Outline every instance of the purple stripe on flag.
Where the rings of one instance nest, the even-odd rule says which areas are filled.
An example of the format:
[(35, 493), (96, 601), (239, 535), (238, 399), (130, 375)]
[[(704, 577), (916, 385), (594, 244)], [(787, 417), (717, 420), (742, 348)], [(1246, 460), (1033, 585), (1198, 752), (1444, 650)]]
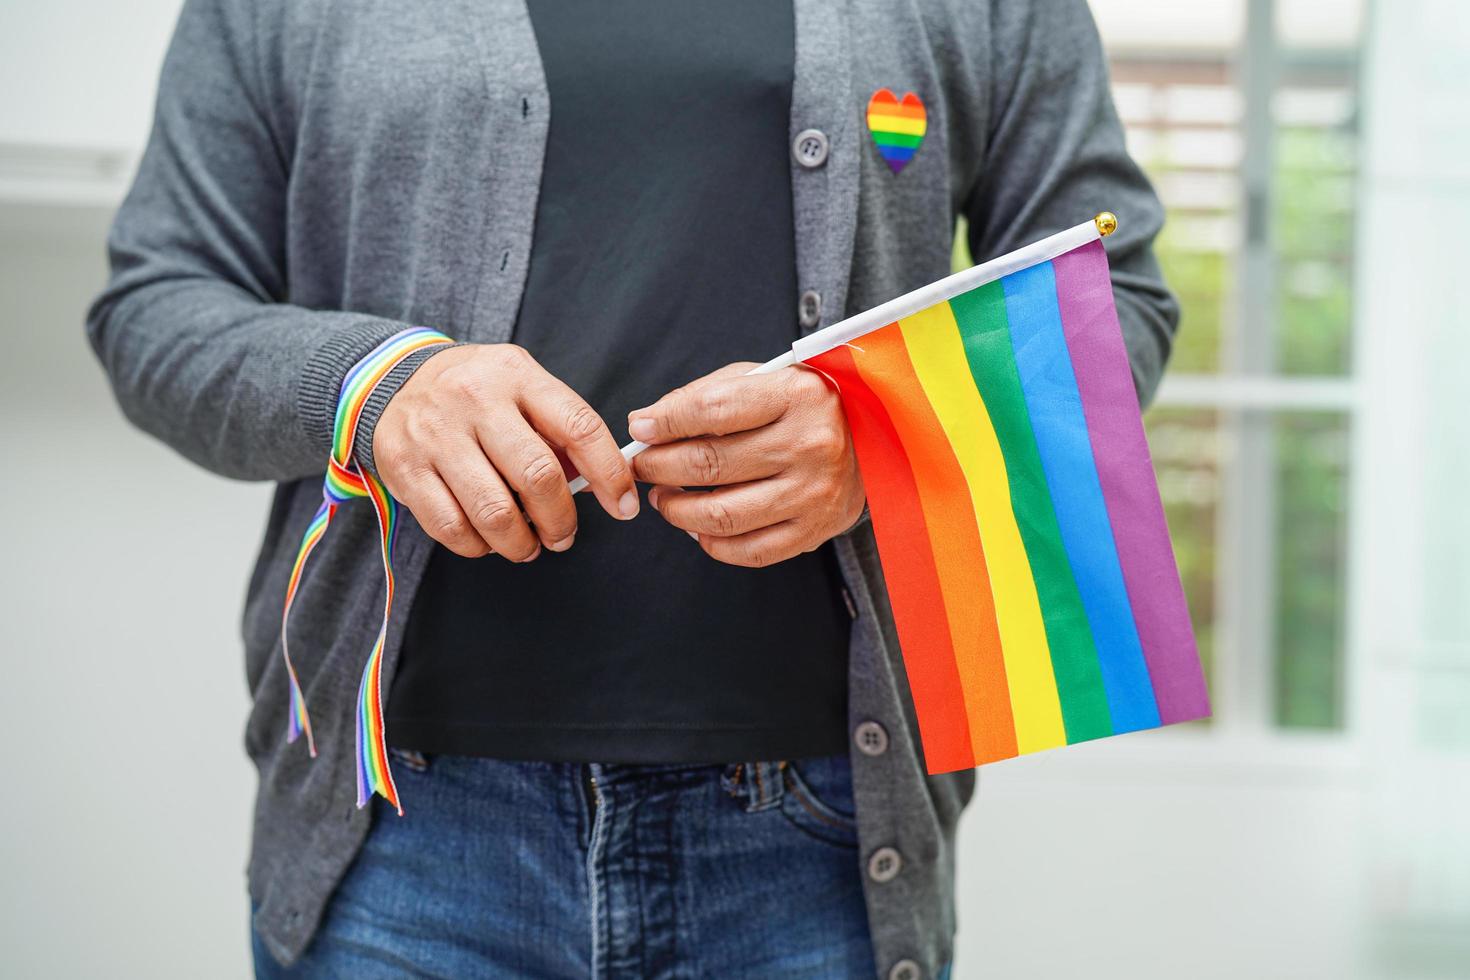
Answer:
[(1052, 260), (1061, 317), (1125, 583), (1163, 724), (1205, 717), (1210, 713), (1208, 696), (1141, 419), (1141, 415), (1116, 311), (1106, 256), (1101, 241), (1094, 241)]

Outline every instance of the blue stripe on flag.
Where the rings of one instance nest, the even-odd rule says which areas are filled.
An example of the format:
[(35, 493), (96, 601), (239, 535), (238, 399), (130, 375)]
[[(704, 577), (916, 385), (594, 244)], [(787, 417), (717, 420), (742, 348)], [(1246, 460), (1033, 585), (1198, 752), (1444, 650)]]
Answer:
[(1160, 726), (1159, 713), (1133, 616), (1096, 467), (1082, 405), (1061, 321), (1053, 265), (1047, 261), (1002, 279), (1015, 361), (1063, 542), (1093, 635), (1114, 730), (1119, 733)]

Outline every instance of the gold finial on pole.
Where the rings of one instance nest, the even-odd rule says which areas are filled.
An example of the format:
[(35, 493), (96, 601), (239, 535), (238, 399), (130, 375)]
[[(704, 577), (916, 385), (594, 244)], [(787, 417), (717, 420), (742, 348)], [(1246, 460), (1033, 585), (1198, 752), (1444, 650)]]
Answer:
[(1105, 237), (1111, 234), (1116, 230), (1118, 222), (1116, 215), (1111, 212), (1105, 211), (1100, 213), (1093, 219), (1100, 235)]

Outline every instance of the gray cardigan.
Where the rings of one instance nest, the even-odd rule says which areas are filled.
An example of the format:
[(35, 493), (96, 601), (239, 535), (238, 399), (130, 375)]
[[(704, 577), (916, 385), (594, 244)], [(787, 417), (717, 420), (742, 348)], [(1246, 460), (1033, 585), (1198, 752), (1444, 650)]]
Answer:
[[(279, 484), (242, 622), (249, 684), (255, 699), (244, 742), (260, 774), (248, 881), (263, 939), (282, 962), (300, 955), (369, 828), (369, 811), (354, 808), (353, 705), (360, 670), (378, 625), (382, 585), (371, 507), (343, 507), (304, 580), (293, 621), (293, 643), (322, 755), (285, 743), (287, 688), (278, 643), (282, 597), (298, 541), (318, 502), (338, 385), (348, 367), (403, 324), (430, 325), (467, 342), (502, 343), (510, 337), (526, 275), (550, 107), (533, 34), (522, 0), (442, 0), (404, 5), (341, 0), (187, 0), (164, 66), (152, 139), (110, 236), (112, 279), (89, 313), (88, 332), (128, 417), (196, 462), (226, 476)], [(1125, 151), (1097, 36), (1084, 0), (795, 0), (797, 45), (790, 135), (818, 130), (828, 151), (792, 152), (798, 281), (809, 330), (946, 275), (956, 215), (967, 216), (975, 256), (990, 257), (1111, 209), (1122, 225), (1106, 243), (1137, 386), (1145, 398), (1154, 390), (1178, 317), (1149, 250), (1163, 213), (1147, 182)], [(876, 850), (899, 855), (899, 873), (866, 882), (878, 976), (911, 980), (939, 975), (952, 958), (954, 826), (975, 785), (972, 772), (927, 778), (871, 530), (864, 525), (837, 540), (842, 568), (856, 605), (850, 657), (851, 726), (873, 721), (889, 735), (852, 749), (863, 868)], [(896, 177), (876, 154), (865, 125), (865, 101), (880, 86), (919, 94), (929, 110), (929, 131), (914, 161)], [(399, 609), (385, 654), (386, 685), (431, 542), (408, 516), (398, 538)], [(370, 430), (392, 387), (366, 413)]]

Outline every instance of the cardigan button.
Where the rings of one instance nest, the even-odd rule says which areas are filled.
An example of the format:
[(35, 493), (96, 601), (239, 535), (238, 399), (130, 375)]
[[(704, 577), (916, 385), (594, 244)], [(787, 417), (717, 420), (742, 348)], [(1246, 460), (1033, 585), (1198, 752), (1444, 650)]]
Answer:
[(793, 141), (792, 150), (794, 158), (801, 166), (811, 169), (821, 167), (827, 160), (830, 147), (827, 135), (818, 129), (807, 129), (798, 133)]
[(877, 883), (885, 883), (891, 881), (900, 873), (903, 862), (901, 854), (894, 848), (885, 846), (878, 849), (870, 856), (867, 866), (868, 876)]
[(921, 980), (922, 974), (921, 968), (915, 961), (908, 959), (898, 960), (888, 972), (888, 980)]
[(814, 290), (806, 290), (800, 297), (798, 306), (799, 324), (803, 330), (811, 330), (819, 325), (821, 316), (821, 294)]
[(868, 756), (875, 757), (882, 755), (887, 749), (889, 745), (889, 737), (885, 728), (879, 723), (871, 720), (860, 723), (854, 731), (854, 741), (859, 751)]

